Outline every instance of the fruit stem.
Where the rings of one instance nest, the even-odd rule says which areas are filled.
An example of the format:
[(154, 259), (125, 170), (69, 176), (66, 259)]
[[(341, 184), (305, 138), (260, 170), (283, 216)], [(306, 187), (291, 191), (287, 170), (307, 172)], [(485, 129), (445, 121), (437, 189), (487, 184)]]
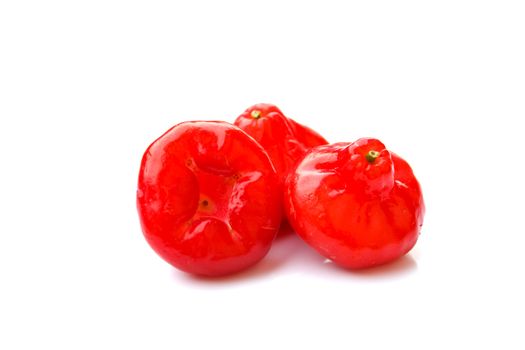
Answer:
[(379, 157), (380, 153), (374, 150), (370, 150), (366, 155), (366, 159), (369, 163), (373, 163), (375, 160), (375, 159)]
[(261, 111), (257, 110), (253, 110), (251, 113), (251, 116), (255, 119), (259, 119), (261, 116)]

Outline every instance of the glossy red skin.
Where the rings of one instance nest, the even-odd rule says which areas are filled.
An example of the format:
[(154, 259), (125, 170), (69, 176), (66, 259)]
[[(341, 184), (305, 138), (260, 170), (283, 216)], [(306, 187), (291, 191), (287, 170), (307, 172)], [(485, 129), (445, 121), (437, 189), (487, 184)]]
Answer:
[(137, 205), (143, 232), (148, 243), (162, 258), (177, 268), (190, 273), (209, 276), (220, 276), (240, 271), (256, 263), (266, 255), (279, 228), (282, 210), (281, 206), (282, 194), (276, 190), (278, 181), (275, 171), (265, 151), (250, 137), (240, 129), (226, 122), (214, 122), (194, 121), (176, 125), (151, 144), (144, 154), (139, 175), (137, 195)]
[[(365, 268), (383, 264), (398, 258), (410, 251), (417, 241), (423, 221), (425, 207), (420, 186), (407, 162), (387, 149), (379, 140), (364, 138), (352, 143), (339, 143), (313, 148), (297, 166), (287, 183), (285, 205), (288, 220), (299, 235), (311, 246), (324, 256), (344, 267), (352, 269)], [(380, 156), (371, 163), (364, 157), (371, 149), (380, 152)]]
[[(281, 186), (290, 172), (310, 148), (328, 143), (323, 137), (311, 129), (294, 121), (283, 114), (279, 108), (271, 104), (260, 103), (250, 107), (235, 120), (234, 124), (254, 138), (267, 152), (275, 167), (280, 180)], [(260, 112), (259, 117), (255, 118), (251, 113), (255, 111)]]

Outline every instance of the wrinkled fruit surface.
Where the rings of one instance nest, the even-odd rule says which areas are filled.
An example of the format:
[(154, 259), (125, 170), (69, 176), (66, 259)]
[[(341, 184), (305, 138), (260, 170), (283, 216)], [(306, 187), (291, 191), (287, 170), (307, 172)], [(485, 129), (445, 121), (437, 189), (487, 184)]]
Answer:
[(165, 260), (181, 270), (200, 275), (217, 276), (237, 272), (254, 264), (265, 256), (279, 228), (282, 210), (282, 195), (278, 190), (278, 178), (268, 156), (261, 146), (240, 129), (228, 123), (196, 121), (176, 125), (151, 144), (144, 154), (140, 168), (137, 195), (137, 205), (144, 236), (153, 249)]
[(280, 184), (283, 184), (289, 173), (311, 147), (329, 143), (323, 137), (311, 129), (294, 121), (283, 114), (279, 108), (271, 104), (260, 103), (249, 108), (235, 120), (234, 124), (254, 138), (267, 152), (276, 170), (279, 177)]
[(422, 225), (425, 208), (420, 186), (407, 162), (392, 152), (388, 151), (379, 140), (365, 138), (352, 143), (339, 143), (313, 148), (298, 165), (288, 181), (285, 204), (288, 220), (299, 235), (311, 246), (324, 256), (344, 267), (356, 269), (379, 265), (393, 260), (405, 254), (415, 245)]

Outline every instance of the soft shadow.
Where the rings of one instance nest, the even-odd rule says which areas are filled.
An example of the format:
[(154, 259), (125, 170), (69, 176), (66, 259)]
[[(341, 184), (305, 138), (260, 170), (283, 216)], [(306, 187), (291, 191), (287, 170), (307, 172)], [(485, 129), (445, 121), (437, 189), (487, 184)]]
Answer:
[(401, 257), (389, 263), (375, 267), (357, 270), (352, 270), (344, 268), (325, 258), (300, 239), (297, 235), (293, 234), (289, 239), (292, 251), (287, 258), (294, 257), (287, 262), (285, 269), (289, 270), (300, 271), (305, 274), (310, 274), (330, 276), (335, 274), (343, 278), (354, 277), (360, 279), (380, 280), (385, 278), (394, 277), (399, 277), (411, 274), (417, 270), (417, 261), (409, 254)]
[(374, 279), (388, 277), (400, 277), (415, 272), (417, 269), (417, 261), (410, 255), (405, 255), (392, 262), (382, 265), (370, 268), (355, 270), (350, 270), (342, 268), (331, 262), (324, 265), (330, 265), (330, 268), (336, 269), (342, 272), (359, 278), (370, 279)]
[(286, 219), (281, 224), (279, 231), (277, 235), (276, 239), (281, 239), (279, 238), (285, 237), (289, 235), (295, 235), (295, 233), (293, 229)]
[(358, 270), (348, 270), (323, 257), (305, 243), (293, 232), (281, 232), (276, 238), (268, 255), (255, 265), (243, 271), (234, 274), (221, 277), (208, 277), (189, 274), (173, 269), (173, 278), (195, 285), (222, 286), (232, 284), (240, 284), (249, 281), (271, 278), (278, 269), (285, 273), (292, 271), (312, 275), (323, 275), (327, 277), (336, 275), (340, 278), (361, 279), (376, 281), (406, 276), (417, 271), (417, 261), (409, 254), (394, 261), (380, 266)]
[(243, 271), (230, 275), (218, 277), (208, 277), (189, 274), (173, 269), (173, 277), (177, 279), (183, 279), (188, 282), (201, 284), (218, 285), (225, 283), (233, 283), (242, 282), (271, 275), (276, 270), (286, 263), (291, 257), (297, 253), (296, 245), (303, 243), (292, 233), (287, 233), (278, 236), (274, 242), (267, 256), (255, 265)]

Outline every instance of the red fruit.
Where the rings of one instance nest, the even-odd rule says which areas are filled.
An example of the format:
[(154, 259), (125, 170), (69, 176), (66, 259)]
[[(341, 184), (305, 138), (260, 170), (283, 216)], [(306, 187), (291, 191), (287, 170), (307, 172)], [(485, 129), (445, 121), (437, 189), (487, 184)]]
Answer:
[(425, 208), (420, 186), (407, 162), (387, 149), (379, 140), (365, 138), (352, 143), (339, 143), (317, 147), (311, 150), (297, 166), (287, 182), (285, 205), (288, 220), (299, 235), (322, 255), (347, 268), (364, 268), (382, 264), (395, 259), (405, 254), (415, 245), (422, 225)]
[(149, 146), (143, 157), (139, 175), (137, 195), (137, 205), (143, 231), (148, 243), (161, 257), (174, 266), (184, 271), (201, 275), (216, 276), (237, 272), (254, 264), (265, 256), (278, 230), (281, 219), (281, 194), (277, 190), (277, 176), (266, 152), (250, 137), (238, 128), (228, 123), (196, 121), (181, 123), (172, 128)]
[(287, 176), (297, 163), (311, 147), (329, 143), (323, 137), (311, 129), (298, 123), (287, 117), (274, 105), (260, 103), (249, 108), (235, 120), (234, 124), (250, 135), (263, 146), (275, 167), (280, 180), (280, 184), (283, 184)]

